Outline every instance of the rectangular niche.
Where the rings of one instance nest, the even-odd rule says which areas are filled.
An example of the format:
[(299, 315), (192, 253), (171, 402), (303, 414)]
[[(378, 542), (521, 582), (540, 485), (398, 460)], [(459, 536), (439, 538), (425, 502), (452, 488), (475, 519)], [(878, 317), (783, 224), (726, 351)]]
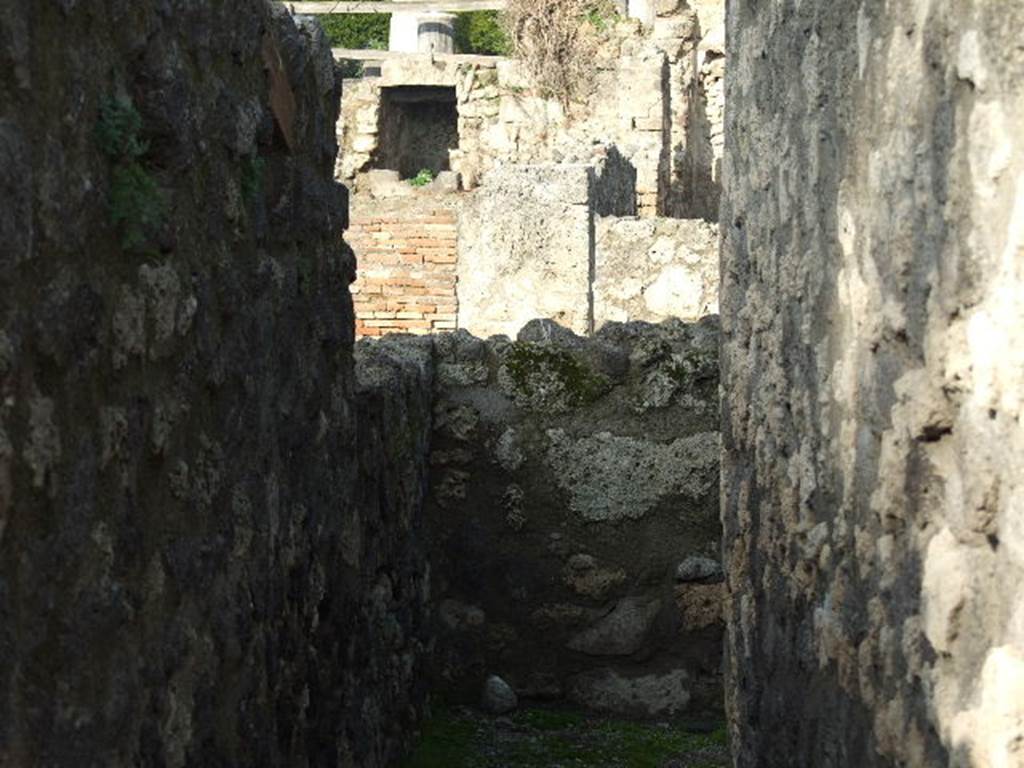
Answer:
[(382, 89), (382, 95), (376, 167), (398, 171), (402, 180), (414, 177), (424, 168), (435, 174), (450, 169), (449, 151), (458, 148), (458, 117), (456, 91), (454, 87), (431, 86), (397, 86)]

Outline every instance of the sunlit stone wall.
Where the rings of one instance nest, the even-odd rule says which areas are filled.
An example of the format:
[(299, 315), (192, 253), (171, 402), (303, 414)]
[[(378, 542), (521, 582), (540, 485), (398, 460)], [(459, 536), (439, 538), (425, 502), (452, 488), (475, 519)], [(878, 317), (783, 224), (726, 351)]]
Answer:
[(1024, 60), (1020, 46), (1024, 7), (1018, 2), (736, 1), (729, 6), (722, 311), (725, 564), (730, 592), (727, 689), (738, 766), (1014, 766), (1024, 764), (1024, 430), (1024, 140)]

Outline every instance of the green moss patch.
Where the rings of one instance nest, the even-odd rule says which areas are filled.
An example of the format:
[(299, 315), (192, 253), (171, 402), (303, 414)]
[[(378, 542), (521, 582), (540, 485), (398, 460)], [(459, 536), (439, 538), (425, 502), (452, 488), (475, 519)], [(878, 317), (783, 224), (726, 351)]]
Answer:
[(681, 356), (673, 356), (673, 360), (667, 370), (670, 377), (683, 388), (690, 388), (697, 389), (709, 385), (717, 386), (718, 376), (718, 359), (716, 350), (701, 350), (693, 349)]
[(442, 711), (427, 726), (413, 754), (401, 764), (402, 768), (560, 768), (661, 768), (671, 761), (688, 768), (725, 768), (730, 763), (724, 727), (709, 733), (693, 733), (682, 726), (624, 721), (571, 710), (547, 708), (525, 708), (508, 718), (488, 718), (464, 709)]
[(108, 202), (111, 223), (120, 229), (122, 247), (126, 250), (143, 250), (162, 224), (167, 213), (167, 202), (145, 159), (149, 149), (148, 144), (141, 138), (142, 118), (130, 100), (122, 98), (111, 98), (102, 103), (94, 137), (100, 150), (112, 163), (111, 184)]
[(519, 406), (539, 411), (560, 412), (592, 403), (609, 391), (610, 383), (606, 377), (593, 371), (586, 365), (564, 350), (532, 342), (515, 342), (506, 350), (503, 361), (503, 369), (506, 379), (506, 388)]

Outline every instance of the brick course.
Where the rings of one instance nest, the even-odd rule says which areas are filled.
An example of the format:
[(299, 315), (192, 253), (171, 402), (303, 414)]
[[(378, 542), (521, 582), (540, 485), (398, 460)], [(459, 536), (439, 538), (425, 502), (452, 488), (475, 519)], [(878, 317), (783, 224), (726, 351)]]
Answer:
[(356, 254), (358, 262), (358, 278), (352, 287), (356, 316), (356, 337), (381, 336), (390, 333), (426, 334), (456, 328), (458, 307), (456, 266), (457, 262), (457, 235), (455, 214), (444, 209), (417, 213), (407, 212), (376, 216), (353, 216), (346, 238)]

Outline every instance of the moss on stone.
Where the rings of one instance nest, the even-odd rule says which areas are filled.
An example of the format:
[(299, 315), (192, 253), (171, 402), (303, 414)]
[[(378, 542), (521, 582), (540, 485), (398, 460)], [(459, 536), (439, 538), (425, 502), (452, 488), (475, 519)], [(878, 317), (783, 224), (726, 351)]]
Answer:
[(506, 349), (503, 362), (503, 370), (507, 376), (507, 387), (517, 405), (539, 411), (560, 412), (573, 408), (585, 406), (597, 400), (609, 390), (610, 384), (606, 377), (593, 371), (567, 351), (532, 342), (515, 342)]
[(109, 209), (111, 223), (120, 228), (122, 245), (126, 250), (141, 250), (164, 221), (168, 208), (166, 198), (144, 161), (149, 148), (147, 143), (141, 138), (142, 118), (129, 99), (111, 98), (102, 103), (95, 131), (96, 142), (103, 153), (112, 163)]
[(668, 375), (679, 385), (684, 388), (693, 388), (717, 382), (718, 368), (717, 350), (690, 349), (680, 355), (674, 355), (672, 363), (667, 368)]

